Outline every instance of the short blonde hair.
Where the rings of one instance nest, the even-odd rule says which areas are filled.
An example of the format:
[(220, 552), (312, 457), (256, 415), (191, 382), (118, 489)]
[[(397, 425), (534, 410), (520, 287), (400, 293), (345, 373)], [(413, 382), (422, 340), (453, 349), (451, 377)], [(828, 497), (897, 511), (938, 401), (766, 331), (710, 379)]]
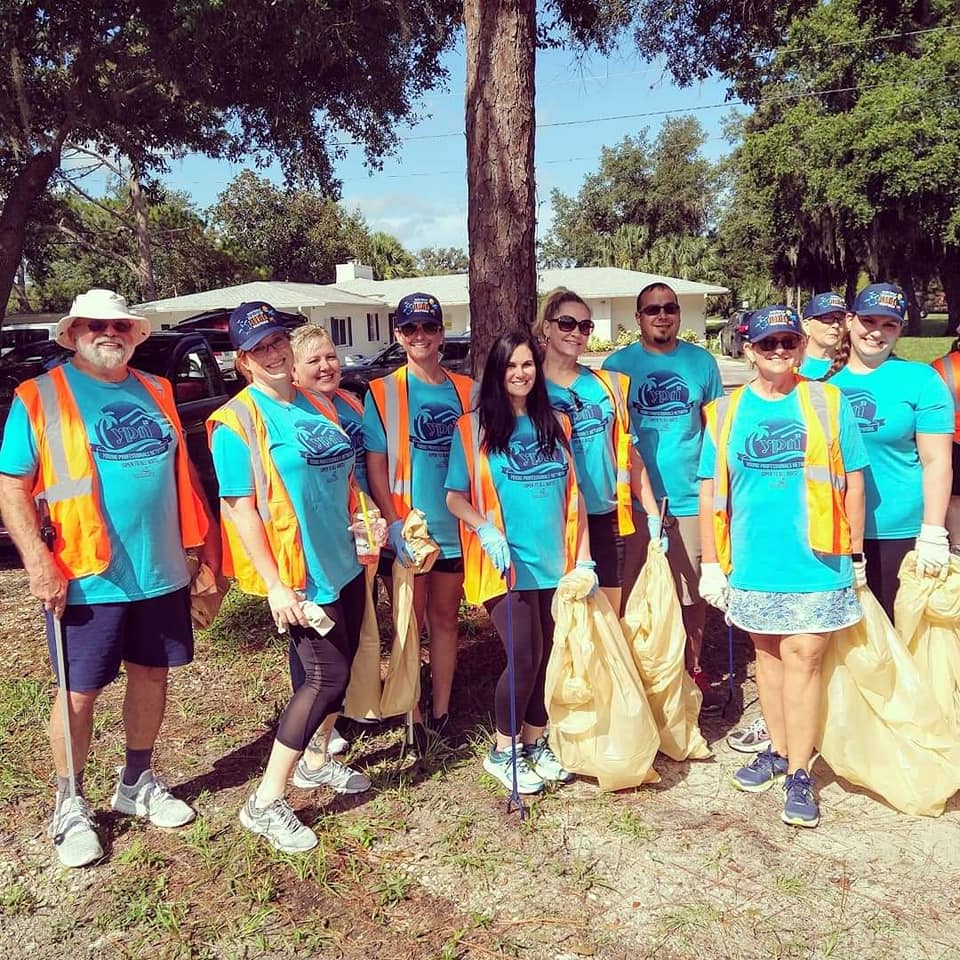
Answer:
[(533, 331), (536, 336), (542, 339), (546, 337), (548, 323), (555, 315), (563, 303), (570, 302), (582, 305), (587, 310), (588, 314), (592, 319), (592, 312), (582, 297), (575, 292), (564, 287), (560, 286), (548, 292), (545, 296)]
[(328, 344), (335, 349), (335, 345), (329, 332), (320, 324), (308, 323), (295, 328), (292, 333), (290, 340), (295, 362), (299, 362), (314, 344), (321, 343)]

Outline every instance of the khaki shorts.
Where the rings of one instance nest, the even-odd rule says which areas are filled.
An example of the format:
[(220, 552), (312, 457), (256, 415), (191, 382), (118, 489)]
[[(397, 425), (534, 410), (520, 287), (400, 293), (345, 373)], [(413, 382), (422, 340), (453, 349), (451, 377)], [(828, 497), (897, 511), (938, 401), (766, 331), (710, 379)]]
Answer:
[[(668, 541), (667, 557), (673, 574), (681, 604), (687, 607), (703, 603), (697, 591), (700, 577), (701, 551), (698, 515), (679, 517), (668, 516), (665, 525)], [(649, 539), (646, 513), (634, 508), (635, 533), (625, 538), (625, 557), (623, 575), (623, 588), (625, 597), (629, 595), (645, 560)]]

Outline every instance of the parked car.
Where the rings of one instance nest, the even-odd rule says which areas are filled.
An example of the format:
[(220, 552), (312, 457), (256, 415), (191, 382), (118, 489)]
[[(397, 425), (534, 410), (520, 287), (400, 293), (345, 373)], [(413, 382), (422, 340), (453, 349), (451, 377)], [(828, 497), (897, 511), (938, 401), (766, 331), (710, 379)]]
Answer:
[(7, 355), (10, 351), (20, 347), (27, 346), (32, 343), (49, 341), (53, 337), (57, 326), (57, 322), (35, 322), (13, 323), (5, 322), (0, 331), (0, 357)]
[(739, 358), (743, 356), (743, 344), (747, 329), (749, 318), (753, 311), (749, 310), (738, 310), (726, 323), (719, 332), (719, 346), (721, 354), (734, 358)]
[[(399, 343), (392, 343), (368, 360), (348, 366), (342, 366), (341, 387), (363, 396), (366, 392), (370, 381), (384, 376), (392, 372), (405, 363), (406, 355)], [(446, 337), (442, 349), (441, 363), (444, 368), (457, 373), (463, 373), (469, 370), (468, 359), (470, 340), (470, 335), (452, 335)]]
[[(136, 368), (165, 377), (172, 384), (190, 455), (197, 469), (212, 508), (217, 512), (219, 505), (218, 487), (206, 435), (205, 421), (210, 414), (229, 399), (228, 392), (210, 346), (200, 333), (164, 331), (154, 333), (136, 349), (131, 365)], [(50, 340), (18, 349), (0, 361), (0, 429), (5, 421), (13, 398), (13, 391), (20, 382), (39, 375), (69, 360), (71, 352)], [(0, 524), (0, 544), (8, 543), (7, 530)]]

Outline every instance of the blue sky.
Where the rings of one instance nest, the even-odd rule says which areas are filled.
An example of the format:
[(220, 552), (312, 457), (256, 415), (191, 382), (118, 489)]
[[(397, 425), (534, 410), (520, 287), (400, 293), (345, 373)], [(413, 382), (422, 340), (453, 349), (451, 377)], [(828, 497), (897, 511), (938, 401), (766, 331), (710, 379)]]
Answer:
[[(557, 188), (568, 194), (576, 192), (585, 177), (597, 169), (602, 145), (613, 145), (647, 125), (654, 135), (665, 117), (636, 115), (663, 111), (694, 112), (710, 137), (703, 152), (714, 160), (730, 150), (721, 133), (721, 120), (732, 108), (704, 109), (725, 101), (726, 87), (718, 80), (683, 89), (677, 88), (661, 66), (644, 64), (632, 50), (632, 44), (624, 43), (611, 57), (592, 56), (580, 61), (568, 50), (538, 51), (536, 112), (538, 125), (536, 148), (536, 170), (540, 235), (550, 228), (550, 190)], [(414, 127), (399, 130), (402, 141), (396, 155), (385, 160), (382, 171), (370, 171), (364, 166), (362, 149), (352, 147), (335, 168), (343, 183), (342, 203), (361, 211), (372, 228), (392, 233), (411, 251), (426, 246), (467, 246), (466, 223), (467, 198), (464, 123), (465, 53), (462, 41), (444, 58), (450, 74), (448, 89), (425, 98), (422, 108), (424, 119)], [(192, 195), (199, 209), (206, 208), (244, 167), (193, 156), (174, 162), (166, 181)], [(264, 171), (279, 182), (279, 169)], [(574, 121), (574, 126), (549, 126)]]

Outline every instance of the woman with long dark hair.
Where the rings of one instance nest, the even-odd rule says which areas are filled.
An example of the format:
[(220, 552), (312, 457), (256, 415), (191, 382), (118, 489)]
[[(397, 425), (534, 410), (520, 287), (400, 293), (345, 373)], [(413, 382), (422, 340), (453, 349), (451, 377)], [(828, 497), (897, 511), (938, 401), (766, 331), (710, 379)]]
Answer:
[[(551, 407), (536, 343), (527, 329), (504, 333), (491, 348), (484, 371), (477, 408), (459, 419), (452, 446), (446, 482), (448, 508), (459, 520), (465, 570), (464, 591), (468, 602), (485, 605), (506, 647), (508, 610), (512, 618), (515, 668), (515, 710), (521, 724), (517, 761), (517, 788), (520, 793), (540, 793), (546, 781), (569, 782), (572, 778), (551, 750), (544, 735), (547, 719), (544, 697), (545, 675), (555, 629), (550, 607), (558, 581), (576, 565), (592, 568), (585, 508), (577, 486), (570, 446), (570, 421)], [(496, 739), (482, 765), (509, 790), (513, 788), (511, 718), (508, 670), (498, 680), (495, 697)]]

